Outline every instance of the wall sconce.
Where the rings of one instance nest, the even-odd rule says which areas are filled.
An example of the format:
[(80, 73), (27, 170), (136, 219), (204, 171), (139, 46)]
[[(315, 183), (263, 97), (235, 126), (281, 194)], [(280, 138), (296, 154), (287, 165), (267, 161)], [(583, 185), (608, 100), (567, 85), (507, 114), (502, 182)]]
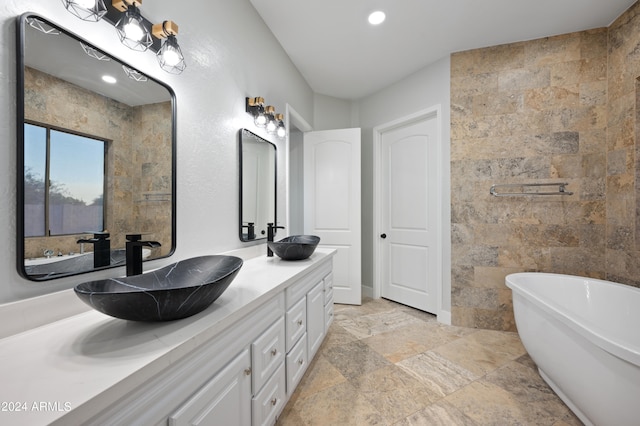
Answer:
[(284, 115), (280, 113), (281, 114), (276, 114), (276, 119), (278, 122), (276, 131), (276, 135), (281, 139), (283, 139), (286, 135), (286, 129), (284, 123)]
[(261, 128), (265, 127), (267, 123), (267, 118), (265, 113), (264, 102), (264, 98), (260, 97), (254, 98), (246, 98), (246, 112), (250, 114), (254, 117), (254, 121), (255, 125)]
[[(68, 11), (81, 19), (88, 21), (98, 21), (103, 18), (115, 27), (120, 41), (132, 50), (141, 51), (151, 50), (156, 53), (160, 67), (167, 72), (174, 74), (181, 74), (186, 67), (186, 62), (176, 38), (178, 27), (173, 21), (165, 21), (160, 24), (153, 25), (141, 15), (139, 8), (142, 4), (142, 0), (111, 0), (111, 5), (105, 6), (104, 0), (62, 0), (63, 4)], [(162, 44), (161, 39), (166, 39)]]
[(270, 134), (276, 133), (275, 132), (277, 128), (277, 123), (275, 117), (275, 107), (271, 106), (267, 106), (265, 109), (266, 121), (267, 119), (266, 127), (266, 131)]
[(63, 4), (68, 11), (80, 19), (87, 21), (99, 21), (107, 13), (107, 9), (103, 1), (104, 0), (62, 0)]
[(161, 24), (155, 24), (152, 28), (152, 34), (159, 39), (166, 39), (163, 45), (158, 51), (156, 55), (160, 64), (161, 68), (170, 73), (175, 74), (179, 74), (187, 67), (183, 55), (175, 37), (178, 33), (178, 26), (172, 21), (165, 21)]
[(258, 128), (266, 128), (267, 133), (272, 134), (276, 134), (278, 138), (283, 139), (286, 135), (286, 129), (284, 123), (284, 114), (276, 114), (275, 109), (273, 106), (264, 107), (264, 98), (261, 97), (251, 98), (246, 97), (245, 100), (246, 112), (250, 114), (254, 117), (254, 122)]
[(124, 16), (119, 19), (115, 26), (121, 43), (133, 50), (140, 51), (145, 51), (154, 43), (150, 33), (148, 26), (144, 21), (137, 7), (141, 4), (141, 0), (113, 0), (112, 4), (115, 8), (124, 13)]

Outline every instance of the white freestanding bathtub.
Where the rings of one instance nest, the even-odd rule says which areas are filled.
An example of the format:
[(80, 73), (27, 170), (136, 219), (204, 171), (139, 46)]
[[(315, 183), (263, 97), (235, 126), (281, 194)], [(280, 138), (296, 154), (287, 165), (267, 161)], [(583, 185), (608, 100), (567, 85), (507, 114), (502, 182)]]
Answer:
[(640, 425), (640, 289), (607, 281), (567, 275), (540, 273), (517, 273), (506, 276), (506, 285), (511, 288), (517, 329), (524, 346), (537, 366), (540, 374), (555, 392), (585, 424), (610, 426)]

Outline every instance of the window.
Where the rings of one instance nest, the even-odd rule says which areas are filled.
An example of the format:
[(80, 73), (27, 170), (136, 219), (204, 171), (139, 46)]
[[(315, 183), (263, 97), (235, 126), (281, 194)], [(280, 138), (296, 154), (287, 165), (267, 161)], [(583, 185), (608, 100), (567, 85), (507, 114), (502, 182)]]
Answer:
[(104, 189), (105, 153), (106, 141), (36, 124), (25, 123), (24, 160), (24, 208), (25, 236), (66, 235), (104, 230)]

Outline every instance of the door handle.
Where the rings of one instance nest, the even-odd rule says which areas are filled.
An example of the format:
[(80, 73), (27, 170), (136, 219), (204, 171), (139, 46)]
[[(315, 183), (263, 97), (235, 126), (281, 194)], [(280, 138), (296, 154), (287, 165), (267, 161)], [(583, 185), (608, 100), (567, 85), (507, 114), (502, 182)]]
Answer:
[(387, 236), (386, 233), (383, 233), (379, 236), (383, 239), (386, 239)]

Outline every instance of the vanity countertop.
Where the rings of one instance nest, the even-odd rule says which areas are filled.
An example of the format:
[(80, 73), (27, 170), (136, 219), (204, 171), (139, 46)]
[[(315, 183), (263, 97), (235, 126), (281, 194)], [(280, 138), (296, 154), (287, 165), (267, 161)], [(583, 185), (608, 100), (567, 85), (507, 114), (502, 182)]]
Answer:
[(43, 425), (61, 420), (61, 424), (75, 424), (94, 415), (200, 346), (288, 286), (300, 276), (320, 265), (328, 257), (334, 254), (335, 250), (318, 248), (310, 258), (301, 261), (289, 262), (273, 257), (262, 256), (246, 260), (238, 275), (229, 287), (208, 309), (194, 316), (177, 321), (146, 323), (120, 320), (92, 310), (21, 333), (0, 340), (0, 424)]

